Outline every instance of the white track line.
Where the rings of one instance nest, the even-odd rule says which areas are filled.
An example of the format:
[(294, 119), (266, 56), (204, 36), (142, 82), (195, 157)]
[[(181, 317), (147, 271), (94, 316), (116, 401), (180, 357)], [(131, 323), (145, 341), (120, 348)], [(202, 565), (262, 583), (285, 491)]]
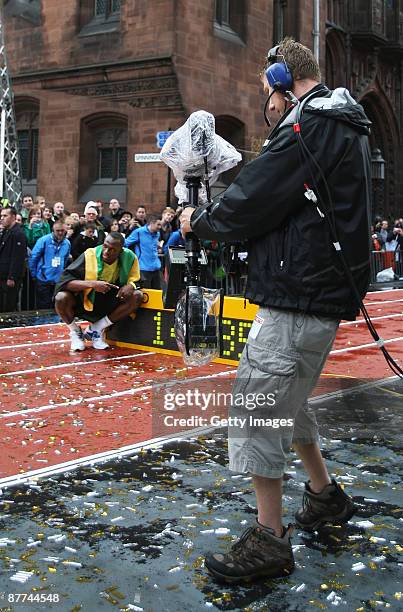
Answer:
[[(69, 341), (69, 337), (67, 335), (65, 339), (39, 342), (32, 341), (28, 343), (8, 345), (0, 346), (0, 350), (12, 349), (19, 348), (27, 348), (36, 346), (58, 344), (64, 343)], [(376, 321), (391, 318), (399, 317), (403, 317), (403, 312), (401, 313), (396, 313), (375, 317), (371, 317), (371, 321)], [(343, 326), (353, 325), (366, 323), (365, 319), (358, 319), (354, 321), (345, 321), (340, 324), (340, 327)]]
[(57, 340), (51, 341), (37, 342), (33, 341), (29, 343), (0, 346), (0, 350), (12, 349), (19, 348), (23, 348), (34, 347), (42, 345), (44, 345), (59, 344), (68, 342), (70, 340), (68, 336), (63, 340)]
[(403, 298), (394, 300), (389, 300), (374, 302), (367, 302), (366, 301), (365, 306), (382, 305), (392, 303), (398, 303), (403, 302)]
[[(329, 353), (330, 355), (335, 354), (342, 353), (359, 350), (363, 348), (376, 347), (378, 345), (374, 342), (370, 343), (346, 348), (333, 350)], [(403, 340), (403, 336), (399, 337), (386, 340), (384, 340), (384, 344), (397, 342), (401, 340)]]
[(391, 292), (399, 292), (403, 291), (402, 289), (396, 288), (398, 289), (392, 288), (385, 290), (368, 291), (366, 295), (381, 294), (385, 294)]
[(5, 327), (0, 328), (0, 333), (4, 331), (13, 331), (15, 330), (26, 329), (41, 328), (45, 326), (51, 327), (49, 326), (55, 326), (64, 325), (63, 321), (58, 323), (46, 323), (33, 325), (25, 326)]
[(101, 363), (113, 361), (129, 359), (146, 355), (152, 355), (157, 354), (154, 352), (146, 352), (142, 353), (137, 353), (118, 357), (114, 357), (102, 359), (76, 362), (71, 362), (50, 366), (43, 367), (39, 368), (16, 371), (9, 372), (0, 374), (0, 378), (3, 377), (39, 372), (44, 372), (48, 370), (63, 368), (76, 367), (87, 365), (92, 364), (90, 365)]
[[(0, 478), (0, 487), (10, 487), (25, 484), (36, 483), (38, 479), (52, 476), (61, 473), (65, 474), (78, 468), (88, 465), (92, 466), (109, 460), (121, 458), (146, 448), (157, 448), (164, 445), (164, 443), (177, 440), (181, 440), (217, 430), (217, 427), (210, 426), (192, 429), (185, 432), (179, 432), (157, 438), (154, 438), (116, 449), (83, 457), (58, 464), (23, 473)], [(380, 386), (398, 378), (393, 376), (381, 381), (375, 381), (368, 383), (343, 391), (336, 391), (309, 399), (313, 403), (319, 403), (324, 400), (343, 394), (351, 393), (358, 390), (362, 390), (374, 386)]]
[[(386, 315), (375, 317), (371, 317), (371, 321), (376, 321), (384, 319), (392, 318), (397, 317), (402, 317), (403, 315), (403, 311), (402, 313), (398, 313), (394, 314)], [(354, 321), (346, 321), (341, 323), (339, 327), (344, 326), (350, 325), (361, 324), (366, 323), (365, 319), (358, 319)]]
[(192, 437), (218, 429), (210, 425), (209, 427), (202, 427), (157, 438), (153, 438), (145, 441), (122, 447), (117, 450), (106, 451), (55, 465), (30, 471), (22, 474), (5, 477), (0, 479), (0, 487), (10, 487), (22, 484), (33, 480), (32, 484), (39, 478), (49, 477), (56, 474), (62, 473), (66, 474), (70, 471), (82, 466), (93, 465), (109, 460), (126, 456), (146, 448), (163, 446), (165, 442), (179, 440)]
[[(56, 404), (50, 404), (35, 408), (28, 409), (20, 411), (11, 412), (0, 414), (0, 419), (9, 417), (22, 415), (34, 412), (34, 413), (61, 407), (70, 406), (74, 406), (94, 401), (98, 401), (134, 394), (140, 391), (152, 389), (152, 385), (137, 389), (131, 389), (113, 393), (102, 396), (97, 396), (89, 398), (81, 398), (78, 400), (71, 400)], [(333, 350), (328, 355), (333, 355), (358, 350), (365, 348), (377, 347), (377, 344), (374, 342), (361, 345), (339, 349)], [(403, 340), (403, 336), (401, 337), (384, 340), (385, 344), (397, 342)], [(236, 372), (236, 370), (231, 370), (230, 372), (226, 371), (217, 374), (217, 376), (229, 373)], [(198, 380), (203, 377), (197, 377), (196, 379), (188, 379), (191, 380)], [(214, 377), (214, 375), (204, 377), (204, 378)]]
[[(22, 410), (0, 414), (0, 419), (3, 419), (16, 416), (23, 416), (32, 413), (36, 413), (68, 406), (79, 406), (87, 403), (120, 397), (129, 395), (133, 395), (156, 387), (162, 386), (167, 383), (158, 381), (152, 385), (147, 385), (142, 387), (130, 389), (109, 394), (95, 396), (87, 398), (82, 398), (59, 403), (45, 405), (35, 408), (30, 408)], [(234, 369), (235, 370), (226, 370), (222, 372), (187, 379), (186, 382), (190, 382), (223, 376), (229, 374), (234, 373), (238, 370)], [(169, 381), (173, 383), (179, 384), (183, 381)]]

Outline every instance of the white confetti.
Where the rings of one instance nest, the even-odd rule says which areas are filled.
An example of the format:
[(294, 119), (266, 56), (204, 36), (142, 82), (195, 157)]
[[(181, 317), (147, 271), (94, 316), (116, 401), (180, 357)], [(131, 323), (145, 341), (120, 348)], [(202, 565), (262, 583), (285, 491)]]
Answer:
[(353, 565), (351, 569), (355, 572), (358, 572), (366, 568), (366, 565), (361, 562), (359, 562), (354, 564)]
[(63, 564), (63, 565), (75, 567), (80, 568), (82, 567), (82, 564), (78, 562), (68, 561), (67, 560), (62, 562)]
[(370, 528), (374, 526), (374, 523), (370, 522), (372, 521), (367, 521), (366, 520), (362, 521), (355, 522), (356, 526), (364, 528)]
[(10, 577), (10, 580), (24, 584), (26, 582), (35, 574), (32, 572), (20, 571)]
[(303, 584), (293, 586), (290, 590), (292, 590), (297, 592), (301, 592), (306, 589), (306, 585), (305, 583), (301, 583)]
[(372, 561), (375, 563), (380, 563), (386, 559), (386, 556), (382, 555), (380, 556), (379, 556), (372, 558)]

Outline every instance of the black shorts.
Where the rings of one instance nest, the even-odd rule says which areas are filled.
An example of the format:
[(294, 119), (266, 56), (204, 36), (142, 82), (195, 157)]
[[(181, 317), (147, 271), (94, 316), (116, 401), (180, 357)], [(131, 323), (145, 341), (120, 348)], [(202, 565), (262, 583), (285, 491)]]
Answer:
[(118, 290), (112, 288), (112, 289), (105, 294), (97, 292), (95, 293), (94, 306), (93, 311), (88, 311), (84, 309), (83, 300), (83, 293), (77, 294), (76, 299), (77, 302), (74, 311), (75, 316), (91, 322), (97, 321), (103, 317), (112, 313), (112, 312), (123, 302), (116, 297)]

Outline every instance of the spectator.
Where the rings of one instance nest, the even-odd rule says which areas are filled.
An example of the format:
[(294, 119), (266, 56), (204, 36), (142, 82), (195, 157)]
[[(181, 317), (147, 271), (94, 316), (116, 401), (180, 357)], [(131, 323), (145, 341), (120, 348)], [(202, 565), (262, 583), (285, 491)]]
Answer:
[(103, 244), (106, 235), (105, 230), (102, 224), (98, 220), (98, 213), (97, 209), (92, 206), (90, 202), (86, 206), (84, 212), (85, 219), (86, 223), (89, 222), (93, 222), (96, 228), (94, 234), (98, 241), (98, 245)]
[(371, 233), (372, 247), (372, 251), (376, 251), (377, 252), (381, 251), (381, 246), (380, 242), (378, 238), (378, 234), (376, 232), (375, 234), (374, 228), (375, 227), (371, 226)]
[(76, 237), (72, 243), (71, 253), (74, 261), (76, 259), (89, 248), (95, 248), (98, 244), (98, 238), (94, 235), (96, 230), (96, 226), (94, 222), (87, 222), (84, 227), (84, 230)]
[(80, 215), (76, 212), (71, 212), (69, 216), (70, 216), (72, 220), (78, 223), (80, 222)]
[(23, 224), (23, 219), (21, 213), (17, 213), (16, 216), (16, 223), (22, 226)]
[(130, 234), (133, 228), (130, 227), (130, 224), (133, 217), (132, 213), (128, 211), (125, 211), (120, 220), (119, 225), (119, 231), (123, 233), (126, 237)]
[(161, 219), (156, 215), (150, 215), (148, 223), (142, 227), (133, 230), (125, 241), (125, 247), (130, 247), (134, 246), (136, 254), (139, 260), (141, 276), (142, 286), (146, 288), (155, 289), (161, 289), (161, 262), (158, 256), (159, 231), (161, 227)]
[(175, 211), (170, 207), (166, 207), (162, 212), (161, 221), (162, 219), (160, 234), (160, 238), (159, 251), (162, 252), (164, 251), (164, 245), (168, 242), (169, 238), (172, 233), (173, 229), (171, 223), (175, 215)]
[(30, 194), (24, 194), (22, 195), (22, 199), (21, 214), (24, 221), (28, 220), (28, 215), (29, 211), (33, 205), (33, 196)]
[(46, 201), (44, 196), (38, 195), (35, 197), (34, 204), (36, 206), (37, 206), (43, 211), (46, 205)]
[(73, 241), (80, 233), (81, 229), (80, 222), (76, 220), (70, 215), (66, 217), (65, 216), (64, 223), (66, 230), (66, 238), (69, 239), (71, 245)]
[(56, 202), (53, 207), (53, 212), (52, 219), (53, 223), (57, 220), (64, 220), (65, 215), (67, 214), (65, 210), (65, 207), (63, 202)]
[(58, 220), (54, 222), (52, 233), (40, 238), (35, 245), (29, 259), (29, 265), (31, 276), (36, 282), (37, 308), (42, 309), (51, 308), (55, 285), (67, 264), (71, 248), (69, 240), (66, 237), (66, 228), (63, 221)]
[(0, 241), (0, 312), (12, 312), (16, 310), (19, 290), (25, 270), (25, 262), (27, 243), (25, 234), (22, 228), (16, 221), (16, 209), (12, 207), (0, 209), (0, 223), (2, 230)]
[(114, 198), (110, 200), (109, 209), (110, 215), (109, 215), (111, 220), (116, 219), (119, 221), (124, 213), (125, 212), (120, 206), (119, 200), (115, 198)]
[(146, 226), (147, 220), (146, 215), (146, 211), (145, 206), (141, 205), (139, 206), (138, 206), (134, 217), (132, 220), (132, 227), (133, 229)]
[(23, 228), (26, 236), (29, 249), (33, 248), (39, 238), (46, 235), (51, 233), (51, 229), (49, 223), (42, 218), (42, 212), (39, 206), (34, 206), (29, 210), (27, 222), (24, 224)]
[(380, 227), (378, 224), (378, 232), (377, 230), (378, 239), (381, 245), (382, 250), (385, 251), (386, 249), (386, 243), (390, 241), (392, 238), (391, 232), (389, 230), (389, 224), (387, 220), (381, 220), (383, 221), (380, 223)]
[(103, 215), (103, 201), (98, 199), (95, 203), (95, 207), (98, 213), (98, 219), (97, 219), (102, 225), (105, 231), (108, 232), (110, 231), (111, 218)]
[(43, 210), (42, 215), (43, 220), (49, 223), (50, 228), (52, 229), (53, 225), (53, 212), (51, 208), (52, 207), (46, 206), (45, 207)]
[(97, 349), (106, 349), (110, 346), (105, 342), (104, 333), (109, 326), (135, 312), (142, 302), (142, 294), (137, 285), (140, 277), (139, 265), (137, 258), (130, 250), (123, 248), (124, 239), (119, 232), (111, 232), (105, 239), (104, 244), (87, 250), (65, 270), (58, 283), (55, 290), (55, 306), (57, 312), (70, 330), (72, 351), (85, 350), (84, 335), (81, 329), (73, 320), (76, 315), (92, 323), (86, 333), (86, 338), (92, 340), (93, 347)]
[(164, 254), (166, 254), (168, 250), (169, 247), (184, 247), (185, 245), (185, 241), (180, 231), (181, 230), (177, 230), (173, 232), (172, 232), (166, 244), (164, 245), (163, 250)]
[(120, 232), (120, 223), (116, 220), (113, 220), (111, 223), (110, 228), (110, 232), (119, 232), (121, 233), (124, 238), (126, 238), (125, 234), (122, 232)]
[(393, 230), (393, 233), (395, 237), (396, 243), (396, 251), (400, 251), (400, 261), (401, 261), (403, 250), (403, 219), (399, 219), (397, 223), (395, 223), (395, 226)]

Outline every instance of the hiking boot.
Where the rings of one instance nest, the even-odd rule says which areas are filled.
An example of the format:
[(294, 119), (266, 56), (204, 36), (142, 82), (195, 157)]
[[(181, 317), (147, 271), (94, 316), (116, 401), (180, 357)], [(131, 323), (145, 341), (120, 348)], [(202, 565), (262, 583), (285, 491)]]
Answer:
[(95, 330), (91, 330), (91, 336), (92, 344), (93, 348), (103, 350), (108, 349), (111, 347), (105, 341), (105, 335), (104, 331), (99, 332)]
[(305, 483), (305, 491), (303, 497), (302, 507), (296, 512), (295, 517), (297, 526), (306, 531), (313, 531), (318, 529), (326, 523), (341, 524), (348, 522), (356, 511), (356, 506), (351, 499), (336, 482), (333, 478), (331, 484), (325, 486), (320, 493), (314, 493), (309, 486), (309, 482)]
[(229, 583), (249, 582), (261, 578), (275, 578), (288, 575), (294, 570), (294, 559), (290, 539), (293, 529), (292, 525), (284, 528), (282, 537), (276, 537), (273, 530), (261, 526), (256, 520), (256, 526), (249, 527), (241, 536), (239, 540), (233, 545), (228, 553), (214, 553), (207, 556), (205, 560), (205, 566), (214, 577), (221, 581)]
[(70, 333), (71, 345), (70, 349), (72, 352), (75, 351), (83, 351), (85, 348), (84, 335), (81, 329), (82, 328), (80, 328), (76, 330), (72, 330)]

